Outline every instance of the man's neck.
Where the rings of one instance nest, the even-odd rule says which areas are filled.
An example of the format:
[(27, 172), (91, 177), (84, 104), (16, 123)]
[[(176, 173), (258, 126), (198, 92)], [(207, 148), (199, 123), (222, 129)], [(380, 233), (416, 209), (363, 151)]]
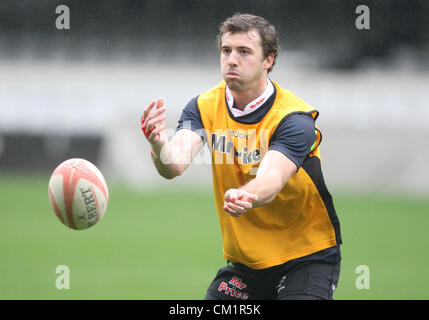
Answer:
[(259, 81), (259, 82), (256, 86), (251, 89), (250, 89), (243, 91), (234, 91), (230, 89), (230, 91), (234, 99), (234, 107), (242, 111), (243, 111), (248, 104), (263, 94), (267, 87), (268, 81), (269, 80), (265, 77), (263, 80)]

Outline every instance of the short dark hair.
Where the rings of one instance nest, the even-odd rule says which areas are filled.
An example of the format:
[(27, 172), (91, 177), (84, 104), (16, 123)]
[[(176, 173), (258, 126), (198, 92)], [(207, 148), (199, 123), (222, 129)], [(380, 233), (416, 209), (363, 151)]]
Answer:
[(262, 17), (249, 14), (236, 13), (220, 24), (219, 33), (216, 39), (218, 48), (220, 49), (222, 45), (221, 41), (221, 37), (226, 33), (246, 32), (253, 28), (257, 30), (260, 36), (262, 41), (261, 45), (263, 50), (264, 58), (273, 53), (274, 55), (273, 65), (268, 70), (269, 73), (275, 64), (279, 49), (278, 40), (278, 35), (273, 25), (272, 25)]

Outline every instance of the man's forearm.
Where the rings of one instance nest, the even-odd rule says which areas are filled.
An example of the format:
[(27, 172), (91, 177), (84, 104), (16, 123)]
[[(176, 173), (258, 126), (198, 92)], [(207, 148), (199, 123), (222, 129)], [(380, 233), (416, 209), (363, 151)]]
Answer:
[(171, 179), (177, 176), (181, 175), (186, 167), (185, 164), (184, 157), (179, 150), (175, 150), (168, 142), (161, 146), (157, 145), (152, 145), (152, 149), (151, 156), (155, 166), (157, 170), (161, 176), (167, 179)]
[(243, 186), (239, 188), (247, 192), (258, 195), (258, 200), (253, 203), (253, 207), (257, 207), (265, 205), (272, 202), (277, 195), (281, 190), (284, 184), (279, 175), (267, 174), (256, 177)]
[(158, 158), (152, 153), (151, 156), (155, 166), (159, 174), (163, 177), (167, 179), (172, 179), (180, 175), (179, 171), (172, 165), (164, 165), (160, 159)]

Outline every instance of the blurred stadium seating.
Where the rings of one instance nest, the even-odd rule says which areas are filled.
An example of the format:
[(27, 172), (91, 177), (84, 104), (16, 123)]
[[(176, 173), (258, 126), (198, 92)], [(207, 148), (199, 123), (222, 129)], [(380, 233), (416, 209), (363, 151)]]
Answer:
[[(427, 183), (429, 172), (426, 167), (429, 108), (428, 23), (429, 4), (423, 1), (367, 1), (371, 11), (371, 30), (356, 30), (355, 25), (357, 3), (340, 1), (279, 2), (237, 1), (226, 6), (224, 1), (214, 3), (162, 1), (92, 1), (62, 1), (71, 8), (71, 30), (55, 30), (55, 1), (34, 2), (25, 0), (4, 2), (0, 7), (0, 170), (32, 168), (46, 171), (61, 159), (79, 155), (95, 162), (112, 178), (138, 184), (152, 183), (159, 180), (149, 161), (148, 149), (139, 130), (139, 116), (148, 101), (161, 95), (169, 108), (167, 126), (173, 132), (182, 107), (193, 97), (220, 82), (217, 53), (214, 42), (220, 20), (238, 11), (261, 14), (276, 25), (280, 35), (281, 53), (271, 77), (320, 110), (319, 125), (325, 135), (322, 147), (327, 182), (338, 188), (373, 188), (390, 191), (429, 193)], [(179, 181), (190, 183), (210, 184), (209, 167), (203, 165), (192, 167)], [(22, 158), (26, 151), (32, 155), (32, 162)]]

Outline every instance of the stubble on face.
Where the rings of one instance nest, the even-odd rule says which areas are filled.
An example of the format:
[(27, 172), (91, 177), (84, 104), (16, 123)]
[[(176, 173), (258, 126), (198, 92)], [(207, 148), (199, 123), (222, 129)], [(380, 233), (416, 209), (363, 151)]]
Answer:
[(258, 69), (256, 73), (250, 78), (244, 80), (238, 79), (227, 79), (226, 82), (230, 90), (238, 92), (245, 92), (253, 88), (254, 84), (261, 78), (263, 73), (263, 69), (261, 68), (262, 69)]
[(249, 85), (238, 79), (227, 79), (225, 80), (230, 90), (238, 92), (244, 92), (248, 90), (249, 90)]
[[(247, 75), (248, 70), (241, 70), (241, 72), (244, 77), (242, 78), (232, 78), (224, 77), (224, 79), (230, 89), (230, 90), (238, 92), (244, 92), (249, 91), (258, 80), (263, 76), (264, 70), (262, 65), (263, 57), (260, 62), (261, 62), (260, 67), (257, 66), (254, 71)], [(249, 40), (257, 43), (257, 45), (252, 49), (257, 50), (259, 49), (256, 47), (260, 45), (261, 41), (258, 31), (256, 29), (252, 29), (245, 33)], [(235, 67), (229, 66), (225, 72), (225, 73), (232, 72), (236, 72)]]

